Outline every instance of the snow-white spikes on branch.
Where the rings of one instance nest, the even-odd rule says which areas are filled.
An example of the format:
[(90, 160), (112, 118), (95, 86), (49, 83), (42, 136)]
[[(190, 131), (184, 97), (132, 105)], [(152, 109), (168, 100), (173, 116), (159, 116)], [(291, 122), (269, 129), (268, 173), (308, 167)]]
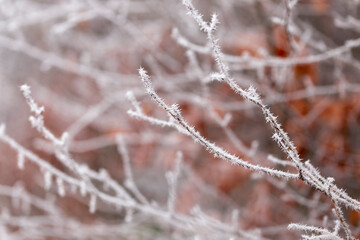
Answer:
[(220, 81), (220, 82), (224, 80), (225, 77), (224, 74), (216, 72), (211, 74), (209, 79), (212, 81)]
[(44, 107), (43, 106), (39, 107), (36, 103), (31, 96), (31, 91), (29, 86), (25, 84), (21, 86), (20, 89), (22, 91), (23, 95), (25, 98), (30, 108), (31, 112), (34, 112), (37, 117), (41, 117), (44, 111)]
[[(330, 240), (328, 239), (337, 240), (344, 240), (338, 235), (338, 231), (336, 231), (337, 227), (332, 232), (325, 228), (316, 227), (303, 224), (302, 224), (293, 223), (288, 225), (288, 229), (291, 230), (305, 231), (306, 232), (310, 234), (308, 235), (302, 235), (303, 239), (311, 239)], [(337, 223), (337, 226), (339, 226), (339, 223)]]
[[(273, 138), (292, 163), (291, 165), (295, 166), (298, 172), (297, 174), (293, 174), (256, 165), (251, 164), (227, 152), (213, 143), (208, 141), (197, 131), (185, 121), (176, 105), (169, 106), (164, 100), (159, 97), (152, 86), (150, 79), (143, 67), (139, 69), (139, 75), (145, 86), (146, 90), (153, 100), (168, 113), (173, 120), (171, 121), (154, 120), (153, 118), (146, 116), (139, 110), (135, 112), (131, 112), (132, 115), (150, 122), (156, 124), (173, 127), (177, 129), (181, 132), (191, 136), (194, 140), (202, 145), (216, 157), (231, 161), (232, 163), (237, 164), (257, 172), (262, 172), (282, 178), (288, 179), (291, 178), (296, 178), (301, 180), (325, 194), (333, 201), (335, 205), (339, 202), (360, 212), (360, 203), (356, 200), (350, 197), (342, 190), (337, 187), (334, 183), (327, 180), (313, 167), (308, 160), (305, 164), (300, 157), (294, 145), (287, 134), (283, 129), (269, 109), (262, 101), (259, 95), (253, 86), (246, 90), (241, 88), (235, 80), (231, 78), (228, 71), (229, 67), (225, 64), (224, 57), (217, 40), (214, 36), (214, 30), (217, 22), (217, 16), (213, 15), (211, 23), (206, 23), (203, 19), (201, 14), (197, 11), (189, 0), (184, 0), (183, 3), (188, 10), (188, 14), (193, 17), (203, 31), (207, 34), (209, 46), (211, 46), (212, 54), (220, 74), (216, 77), (221, 77), (234, 91), (242, 96), (248, 101), (253, 103), (262, 110), (266, 122), (270, 125), (274, 132)], [(345, 44), (348, 50), (358, 44), (357, 40)], [(288, 2), (288, 7), (294, 7), (296, 1)], [(342, 223), (348, 238), (350, 237), (345, 225)], [(341, 215), (337, 214), (339, 217), (342, 222)]]
[[(268, 107), (264, 105), (259, 96), (253, 88), (246, 90), (242, 89), (229, 75), (227, 70), (228, 68), (223, 59), (223, 55), (219, 45), (218, 44), (218, 40), (213, 37), (213, 32), (204, 30), (207, 34), (209, 43), (212, 49), (212, 55), (216, 62), (221, 73), (225, 76), (224, 80), (234, 91), (242, 96), (247, 100), (258, 106), (262, 111), (267, 122), (272, 128), (274, 132), (274, 139), (282, 150), (295, 165), (298, 171), (297, 177), (327, 195), (333, 200), (337, 200), (343, 204), (356, 210), (356, 211), (360, 211), (360, 202), (348, 196), (344, 191), (340, 189), (334, 184), (332, 185), (331, 190), (332, 194), (329, 194), (325, 179), (321, 175), (318, 171), (312, 171), (313, 168), (310, 162), (304, 164), (298, 152), (285, 131), (283, 130), (281, 126), (277, 121), (276, 117), (272, 114)], [(182, 2), (188, 10), (190, 15), (198, 22), (203, 19), (197, 17), (198, 13), (189, 0), (187, 0)], [(360, 41), (356, 40), (357, 41), (349, 41), (345, 44), (348, 49), (357, 45)], [(157, 95), (151, 94), (154, 99)], [(198, 25), (205, 24), (207, 23), (201, 23)]]
[(29, 106), (31, 111), (35, 114), (34, 115), (29, 117), (29, 121), (31, 122), (33, 128), (36, 128), (38, 132), (40, 132), (45, 138), (50, 140), (56, 146), (60, 146), (64, 147), (66, 143), (67, 135), (67, 133), (64, 133), (60, 139), (55, 137), (44, 125), (44, 119), (43, 115), (44, 111), (44, 107), (42, 105), (41, 107), (37, 105), (37, 104), (32, 97), (30, 88), (28, 85), (24, 84), (20, 88)]
[(335, 215), (338, 219), (342, 227), (346, 234), (347, 240), (352, 240), (354, 239), (351, 234), (351, 231), (343, 215), (343, 213), (340, 206), (339, 205), (337, 200), (333, 198), (331, 189), (333, 186), (335, 179), (331, 177), (328, 177), (326, 180), (328, 181), (324, 184), (327, 184), (328, 188), (328, 193), (334, 205), (334, 213)]
[(209, 31), (210, 29), (208, 24), (203, 20), (203, 16), (199, 13), (197, 9), (194, 8), (191, 2), (192, 1), (187, 0), (183, 0), (183, 5), (185, 5), (186, 6), (188, 10), (188, 14), (192, 16), (198, 24), (200, 26), (201, 30), (205, 31)]

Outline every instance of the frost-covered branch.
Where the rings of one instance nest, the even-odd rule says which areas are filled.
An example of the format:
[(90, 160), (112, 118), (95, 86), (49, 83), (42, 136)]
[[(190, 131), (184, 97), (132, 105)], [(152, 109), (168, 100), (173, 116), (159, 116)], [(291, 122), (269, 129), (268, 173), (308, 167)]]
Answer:
[[(175, 125), (178, 130), (179, 128), (181, 132), (191, 136), (195, 142), (198, 142), (205, 147), (207, 151), (214, 154), (214, 156), (231, 162), (231, 163), (242, 166), (249, 169), (253, 171), (257, 171), (262, 172), (279, 177), (290, 178), (298, 178), (298, 175), (282, 171), (256, 165), (249, 163), (234, 155), (227, 152), (223, 149), (214, 143), (210, 142), (206, 139), (197, 131), (185, 121), (176, 105), (168, 106), (157, 94), (154, 90), (150, 81), (149, 77), (144, 69), (140, 68), (139, 71), (140, 77), (144, 84), (146, 88), (146, 90), (155, 102), (157, 103), (176, 121)], [(173, 123), (164, 121), (151, 121), (154, 119), (144, 116), (143, 119), (149, 120), (154, 124), (160, 124), (164, 126), (174, 126)], [(141, 113), (137, 113), (138, 117), (142, 115)], [(130, 114), (135, 115), (132, 111)], [(256, 96), (253, 98), (256, 99)]]

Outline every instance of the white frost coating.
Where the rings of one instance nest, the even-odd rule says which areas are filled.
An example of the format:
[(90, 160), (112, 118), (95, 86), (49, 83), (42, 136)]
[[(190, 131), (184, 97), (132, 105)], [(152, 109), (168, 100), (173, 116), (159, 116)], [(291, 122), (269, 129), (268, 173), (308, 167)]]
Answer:
[(252, 86), (250, 86), (247, 91), (248, 95), (247, 97), (253, 101), (254, 102), (261, 104), (261, 99), (259, 95), (256, 91), (256, 89)]
[[(339, 240), (343, 240), (343, 238), (339, 236), (337, 230), (340, 224), (339, 225), (339, 221), (333, 232), (330, 232), (328, 229), (319, 227), (311, 226), (303, 224), (292, 223), (288, 225), (288, 229), (291, 230), (295, 230), (304, 231), (310, 234), (308, 236), (303, 234), (304, 239), (326, 239)], [(316, 234), (318, 235), (313, 235)]]
[(44, 108), (43, 106), (39, 107), (35, 102), (31, 96), (31, 91), (29, 86), (25, 84), (20, 87), (20, 88), (23, 94), (27, 101), (31, 111), (35, 113), (36, 115), (40, 115), (44, 112)]
[(30, 115), (29, 120), (33, 128), (37, 129), (38, 132), (42, 134), (45, 138), (50, 140), (51, 142), (57, 146), (61, 146), (64, 147), (66, 139), (67, 139), (67, 133), (63, 134), (62, 138), (60, 139), (54, 136), (52, 132), (47, 129), (44, 124), (44, 119), (43, 115), (44, 111), (45, 110), (43, 106), (38, 106), (36, 102), (34, 100), (31, 95), (31, 91), (29, 86), (25, 84), (20, 87), (21, 90), (30, 108), (31, 112), (33, 112), (35, 116), (31, 116)]

